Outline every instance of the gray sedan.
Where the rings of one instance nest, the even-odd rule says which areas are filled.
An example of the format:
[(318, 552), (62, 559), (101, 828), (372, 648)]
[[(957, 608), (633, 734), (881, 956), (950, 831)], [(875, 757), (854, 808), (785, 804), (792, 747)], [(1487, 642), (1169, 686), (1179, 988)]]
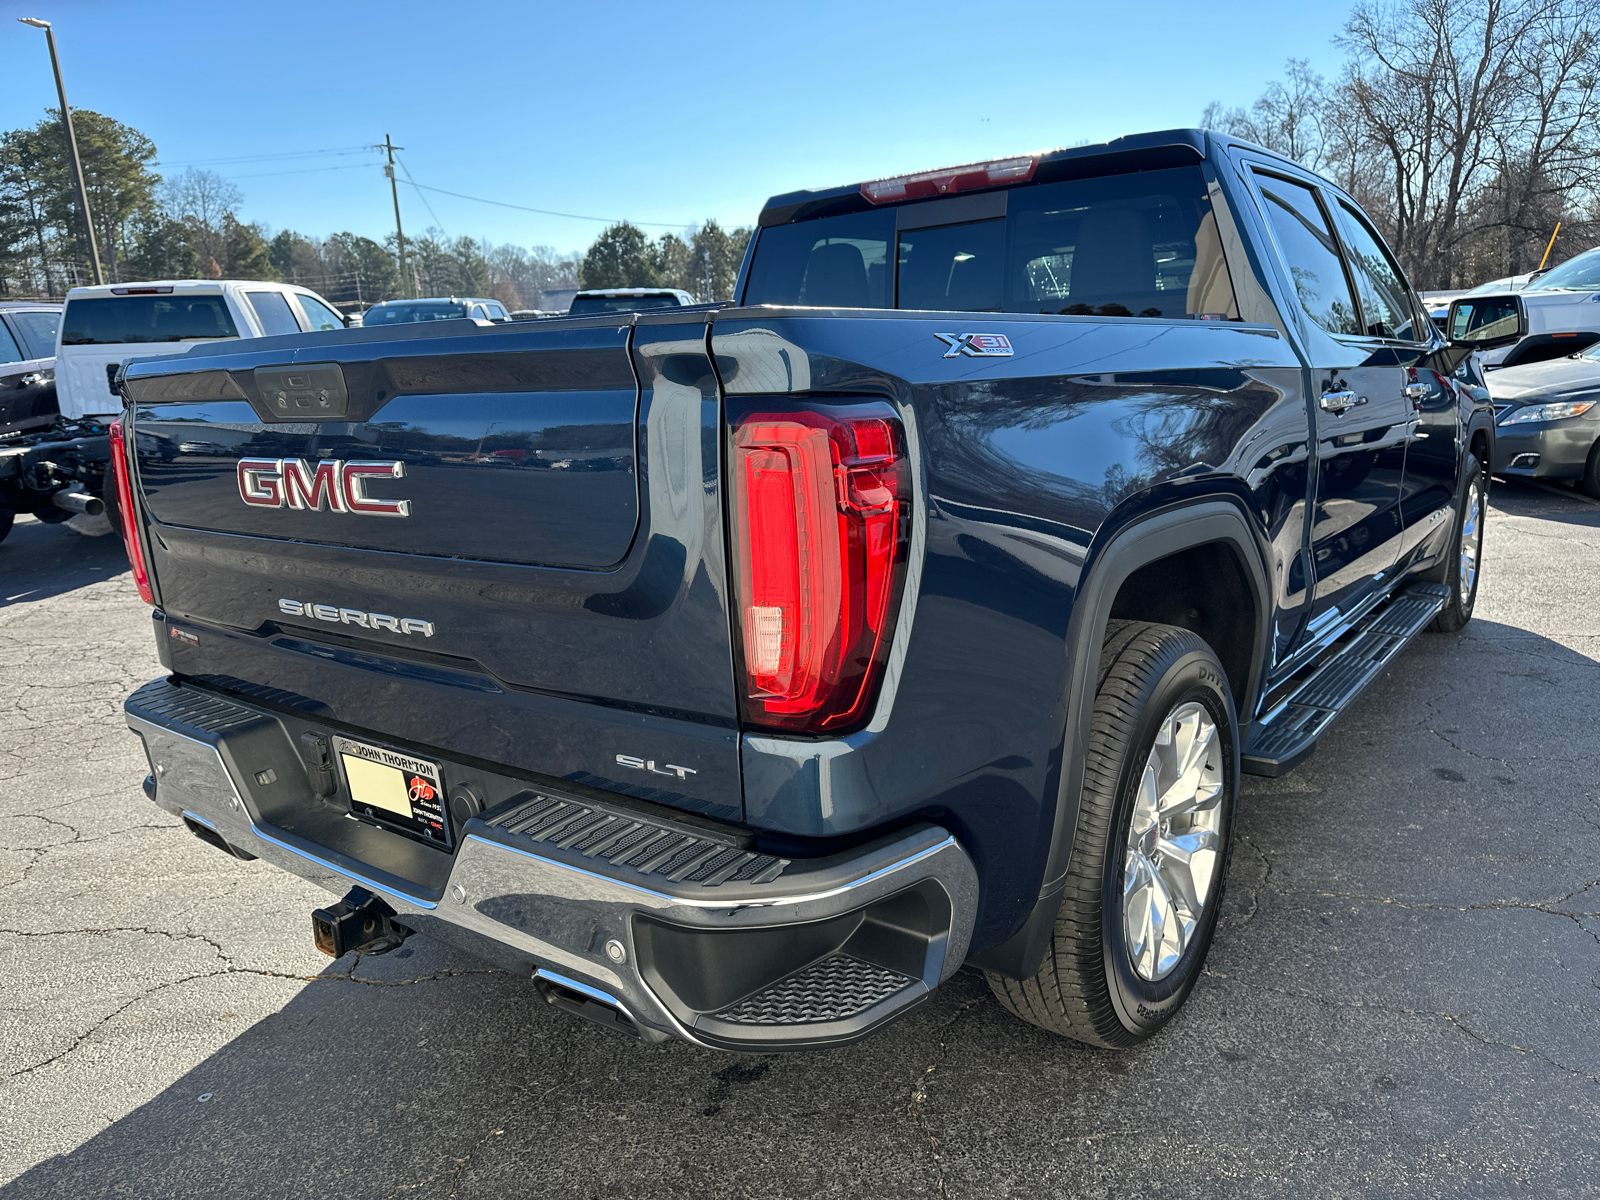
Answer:
[(1488, 376), (1497, 422), (1492, 471), (1503, 476), (1579, 482), (1592, 497), (1600, 498), (1600, 344), (1565, 358), (1497, 370)]

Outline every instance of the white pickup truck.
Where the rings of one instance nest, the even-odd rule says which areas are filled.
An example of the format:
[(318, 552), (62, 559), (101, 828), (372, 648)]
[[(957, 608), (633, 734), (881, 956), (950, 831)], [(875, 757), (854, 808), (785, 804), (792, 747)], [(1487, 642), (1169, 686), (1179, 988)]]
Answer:
[[(117, 370), (130, 360), (185, 351), (220, 341), (266, 338), (345, 328), (346, 320), (315, 292), (292, 284), (233, 280), (173, 280), (70, 288), (54, 346), (54, 385), (59, 414), (6, 436), (4, 414), (0, 412), (0, 540), (10, 531), (16, 515), (27, 512), (48, 523), (70, 522), (77, 532), (92, 534), (110, 532), (105, 510), (116, 505), (117, 497), (107, 490), (108, 423), (122, 408), (114, 381)], [(204, 448), (199, 441), (168, 446), (169, 453), (196, 453)]]
[[(1482, 353), (1482, 365), (1487, 369), (1525, 365), (1552, 359), (1567, 357), (1600, 341), (1600, 246), (1581, 253), (1536, 278), (1520, 292), (1527, 314), (1527, 334), (1514, 345)], [(1481, 294), (1488, 289), (1479, 288), (1470, 294)]]

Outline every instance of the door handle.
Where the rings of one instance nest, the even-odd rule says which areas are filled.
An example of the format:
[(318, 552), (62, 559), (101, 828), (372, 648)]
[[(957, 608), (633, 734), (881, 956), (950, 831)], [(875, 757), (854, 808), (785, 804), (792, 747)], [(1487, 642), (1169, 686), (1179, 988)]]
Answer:
[(1403, 390), (1405, 397), (1414, 401), (1419, 401), (1427, 398), (1432, 390), (1428, 384), (1418, 382), (1406, 384)]
[(28, 387), (37, 386), (46, 382), (46, 378), (44, 374), (35, 372), (22, 375), (19, 380), (18, 387)]
[(1352, 390), (1324, 392), (1319, 401), (1320, 406), (1323, 410), (1335, 413), (1341, 413), (1350, 408), (1367, 403), (1367, 397), (1358, 395)]

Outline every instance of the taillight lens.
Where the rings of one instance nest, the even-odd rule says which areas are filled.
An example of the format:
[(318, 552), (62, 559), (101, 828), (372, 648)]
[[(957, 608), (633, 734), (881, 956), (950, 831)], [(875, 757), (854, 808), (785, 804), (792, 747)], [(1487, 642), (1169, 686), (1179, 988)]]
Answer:
[(886, 660), (904, 572), (909, 526), (909, 486), (902, 425), (888, 406), (866, 405), (835, 411), (753, 412), (735, 422), (730, 455), (735, 579), (745, 685), (744, 714), (750, 724), (795, 732), (837, 732), (866, 720)]
[(109, 422), (111, 458), (108, 467), (115, 492), (123, 539), (134, 579), (141, 598), (145, 603), (154, 604), (153, 595), (139, 537), (128, 468), (127, 450), (122, 417)]

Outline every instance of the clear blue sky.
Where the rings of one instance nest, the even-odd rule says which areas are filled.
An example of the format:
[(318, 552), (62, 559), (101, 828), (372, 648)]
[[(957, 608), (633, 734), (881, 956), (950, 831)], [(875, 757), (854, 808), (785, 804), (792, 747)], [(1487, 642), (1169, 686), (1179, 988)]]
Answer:
[[(1350, 0), (1088, 3), (692, 3), (423, 3), (345, 4), (18, 0), (10, 12), (54, 21), (70, 102), (121, 119), (155, 140), (165, 173), (193, 163), (232, 178), (244, 193), (243, 218), (318, 235), (346, 229), (379, 239), (393, 228), (389, 191), (373, 152), (310, 154), (366, 146), (391, 133), (416, 183), (561, 212), (683, 226), (711, 216), (728, 226), (751, 222), (769, 194), (1194, 123), (1209, 100), (1248, 105), (1293, 56), (1332, 77), (1342, 58), (1332, 43), (1351, 7)], [(401, 204), (408, 233), (437, 222), (450, 234), (581, 251), (604, 226), (599, 222), (535, 215), (401, 187)], [(33, 124), (55, 100), (43, 32), (6, 20), (0, 31), (0, 129)]]

